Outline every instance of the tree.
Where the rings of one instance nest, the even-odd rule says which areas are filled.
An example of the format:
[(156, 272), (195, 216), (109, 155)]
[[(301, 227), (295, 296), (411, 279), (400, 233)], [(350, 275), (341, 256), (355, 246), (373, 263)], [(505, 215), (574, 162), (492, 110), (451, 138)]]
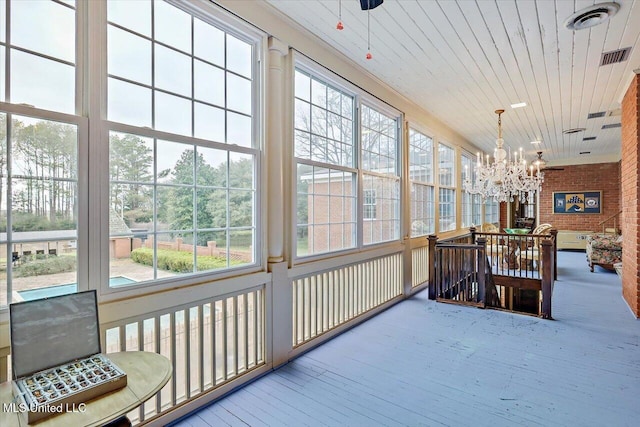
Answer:
[[(163, 201), (166, 206), (167, 218), (172, 230), (192, 230), (196, 228), (194, 213), (194, 196), (196, 200), (198, 222), (208, 224), (212, 222), (212, 215), (207, 206), (208, 196), (206, 192), (198, 191), (194, 194), (193, 180), (195, 171), (199, 182), (215, 182), (215, 169), (205, 161), (204, 156), (200, 153), (195, 154), (193, 148), (184, 151), (172, 170), (172, 186), (168, 192), (168, 198)], [(206, 236), (198, 236), (196, 244), (205, 246), (207, 242)]]
[(110, 159), (109, 166), (112, 185), (110, 199), (111, 206), (117, 211), (129, 226), (133, 226), (135, 222), (150, 222), (152, 218), (152, 190), (150, 185), (145, 186), (144, 183), (149, 184), (153, 182), (153, 149), (146, 144), (141, 138), (133, 135), (126, 135), (110, 134)]
[(74, 228), (75, 224), (77, 173), (77, 128), (72, 125), (39, 119), (26, 124), (14, 118), (11, 123), (12, 140), (7, 142), (12, 151), (13, 168), (11, 177), (14, 187), (12, 209), (18, 214), (34, 215), (38, 217), (46, 217), (51, 226), (41, 225), (47, 229), (64, 224), (63, 228)]

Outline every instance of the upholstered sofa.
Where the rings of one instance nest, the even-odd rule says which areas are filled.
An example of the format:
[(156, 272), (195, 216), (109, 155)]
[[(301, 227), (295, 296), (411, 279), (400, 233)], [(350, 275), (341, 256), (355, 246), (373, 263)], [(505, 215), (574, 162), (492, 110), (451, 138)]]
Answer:
[(587, 259), (591, 272), (594, 272), (594, 265), (599, 265), (605, 269), (614, 270), (614, 264), (622, 261), (622, 236), (615, 234), (594, 234), (587, 237), (586, 251)]

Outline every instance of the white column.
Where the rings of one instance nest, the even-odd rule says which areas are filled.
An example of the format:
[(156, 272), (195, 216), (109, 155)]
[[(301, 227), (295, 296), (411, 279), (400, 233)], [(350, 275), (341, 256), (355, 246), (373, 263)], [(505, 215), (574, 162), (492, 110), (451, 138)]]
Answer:
[(284, 58), (288, 53), (288, 46), (272, 36), (268, 42), (269, 56), (268, 61), (266, 119), (267, 138), (265, 147), (267, 176), (267, 231), (268, 263), (282, 262), (284, 258), (284, 212), (285, 207), (284, 190), (284, 129), (286, 121), (284, 117), (285, 90), (284, 81), (285, 76), (284, 63)]

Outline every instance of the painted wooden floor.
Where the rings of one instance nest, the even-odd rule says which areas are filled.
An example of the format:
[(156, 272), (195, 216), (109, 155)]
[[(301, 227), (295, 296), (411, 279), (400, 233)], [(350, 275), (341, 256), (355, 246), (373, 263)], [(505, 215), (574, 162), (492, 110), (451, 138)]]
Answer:
[(200, 410), (175, 425), (182, 426), (512, 426), (640, 426), (640, 320), (636, 320), (621, 297), (621, 284), (617, 275), (596, 267), (596, 273), (590, 273), (583, 252), (560, 251), (558, 276), (553, 297), (553, 321), (498, 311), (470, 308), (429, 301), (424, 292), (392, 308), (217, 402)]

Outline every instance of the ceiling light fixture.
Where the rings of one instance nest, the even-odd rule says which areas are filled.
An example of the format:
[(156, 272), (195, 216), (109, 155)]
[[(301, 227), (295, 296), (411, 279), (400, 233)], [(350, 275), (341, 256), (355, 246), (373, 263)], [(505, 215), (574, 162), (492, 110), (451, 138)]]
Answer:
[(588, 28), (605, 22), (617, 13), (620, 7), (619, 3), (611, 2), (607, 2), (603, 3), (597, 3), (575, 12), (566, 19), (564, 23), (565, 27), (571, 30), (578, 30)]
[(540, 140), (534, 140), (536, 141), (532, 141), (529, 143), (534, 144), (540, 144), (543, 142)]
[(517, 103), (511, 104), (511, 108), (514, 109), (525, 107), (527, 106), (527, 103), (525, 102), (519, 102), (521, 103)]
[(336, 28), (338, 30), (343, 30), (344, 28), (344, 26), (342, 22), (342, 13), (341, 0), (339, 0), (339, 19), (337, 23)]
[(505, 111), (501, 109), (494, 112), (498, 115), (498, 137), (494, 151), (494, 158), (492, 164), (488, 153), (484, 159), (478, 151), (477, 156), (477, 162), (473, 171), (469, 171), (465, 165), (463, 189), (471, 194), (479, 194), (483, 199), (492, 198), (496, 201), (501, 202), (513, 201), (517, 195), (521, 201), (532, 201), (536, 191), (539, 191), (544, 178), (539, 166), (535, 172), (533, 163), (527, 169), (527, 162), (524, 158), (522, 148), (514, 154), (513, 161), (509, 148), (509, 153), (503, 148), (504, 142), (502, 135), (501, 115)]

